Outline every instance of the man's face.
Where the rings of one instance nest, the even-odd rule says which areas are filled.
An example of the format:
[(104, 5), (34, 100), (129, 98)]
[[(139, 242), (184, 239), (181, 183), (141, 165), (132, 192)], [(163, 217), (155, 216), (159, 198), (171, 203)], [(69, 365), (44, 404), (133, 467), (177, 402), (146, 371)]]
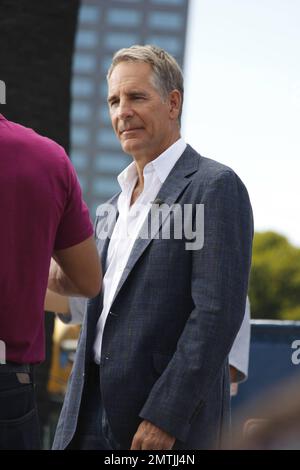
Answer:
[(114, 69), (108, 81), (108, 101), (112, 125), (117, 136), (121, 143), (123, 151), (138, 159), (142, 158), (150, 161), (158, 156), (179, 138), (179, 128), (177, 122), (178, 112), (171, 93), (169, 97), (164, 100), (151, 81), (152, 75), (152, 70), (149, 64), (142, 62), (121, 62)]

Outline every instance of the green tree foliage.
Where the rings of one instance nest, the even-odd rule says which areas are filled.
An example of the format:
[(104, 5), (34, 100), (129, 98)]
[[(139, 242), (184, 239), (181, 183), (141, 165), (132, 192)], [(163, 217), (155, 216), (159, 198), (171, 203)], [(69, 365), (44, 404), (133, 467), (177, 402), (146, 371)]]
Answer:
[(262, 233), (256, 233), (254, 239), (252, 265), (249, 293), (251, 304), (251, 314), (252, 318), (270, 319), (281, 319), (300, 320), (300, 249), (290, 244), (285, 237), (274, 232), (264, 232)]

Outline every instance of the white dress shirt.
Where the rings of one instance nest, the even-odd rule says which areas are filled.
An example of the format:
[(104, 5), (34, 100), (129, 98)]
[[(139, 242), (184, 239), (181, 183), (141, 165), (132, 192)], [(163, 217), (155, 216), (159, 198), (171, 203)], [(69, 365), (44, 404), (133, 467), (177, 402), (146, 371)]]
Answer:
[(246, 380), (248, 376), (249, 359), (250, 339), (251, 334), (250, 313), (250, 304), (249, 299), (247, 296), (246, 304), (245, 313), (243, 321), (239, 331), (236, 337), (229, 355), (229, 364), (237, 369), (237, 382), (241, 382)]
[(122, 190), (118, 200), (118, 209), (119, 215), (109, 244), (106, 263), (106, 271), (103, 280), (103, 308), (97, 324), (96, 339), (94, 345), (94, 358), (96, 363), (100, 363), (102, 340), (103, 333), (107, 317), (109, 312), (120, 280), (127, 263), (135, 241), (138, 237), (139, 233), (151, 207), (151, 204), (155, 199), (162, 185), (172, 169), (186, 148), (186, 144), (182, 138), (180, 138), (157, 158), (146, 165), (143, 170), (144, 182), (144, 187), (142, 192), (137, 199), (134, 204), (130, 205), (132, 193), (135, 187), (138, 177), (136, 166), (133, 161), (118, 177), (118, 181)]

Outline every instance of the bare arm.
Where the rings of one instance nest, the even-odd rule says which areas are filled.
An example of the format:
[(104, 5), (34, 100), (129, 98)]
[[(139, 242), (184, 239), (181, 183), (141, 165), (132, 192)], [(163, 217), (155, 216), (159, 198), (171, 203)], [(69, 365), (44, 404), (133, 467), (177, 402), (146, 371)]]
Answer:
[(69, 297), (58, 294), (48, 289), (47, 288), (44, 305), (44, 310), (47, 311), (54, 312), (62, 314), (70, 314)]
[(55, 264), (52, 260), (49, 274), (48, 289), (58, 294), (66, 296), (75, 296), (94, 297), (100, 292), (102, 277), (101, 265), (99, 256), (94, 239), (91, 237), (81, 243), (66, 249), (56, 251), (53, 256), (56, 262)]

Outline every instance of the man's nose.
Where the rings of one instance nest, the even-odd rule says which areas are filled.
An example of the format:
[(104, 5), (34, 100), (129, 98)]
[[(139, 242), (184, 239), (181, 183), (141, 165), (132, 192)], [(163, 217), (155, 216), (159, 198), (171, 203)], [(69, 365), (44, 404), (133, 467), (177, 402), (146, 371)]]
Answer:
[(133, 116), (133, 112), (132, 107), (131, 107), (129, 102), (127, 101), (120, 101), (118, 110), (118, 114), (119, 118), (123, 120)]

